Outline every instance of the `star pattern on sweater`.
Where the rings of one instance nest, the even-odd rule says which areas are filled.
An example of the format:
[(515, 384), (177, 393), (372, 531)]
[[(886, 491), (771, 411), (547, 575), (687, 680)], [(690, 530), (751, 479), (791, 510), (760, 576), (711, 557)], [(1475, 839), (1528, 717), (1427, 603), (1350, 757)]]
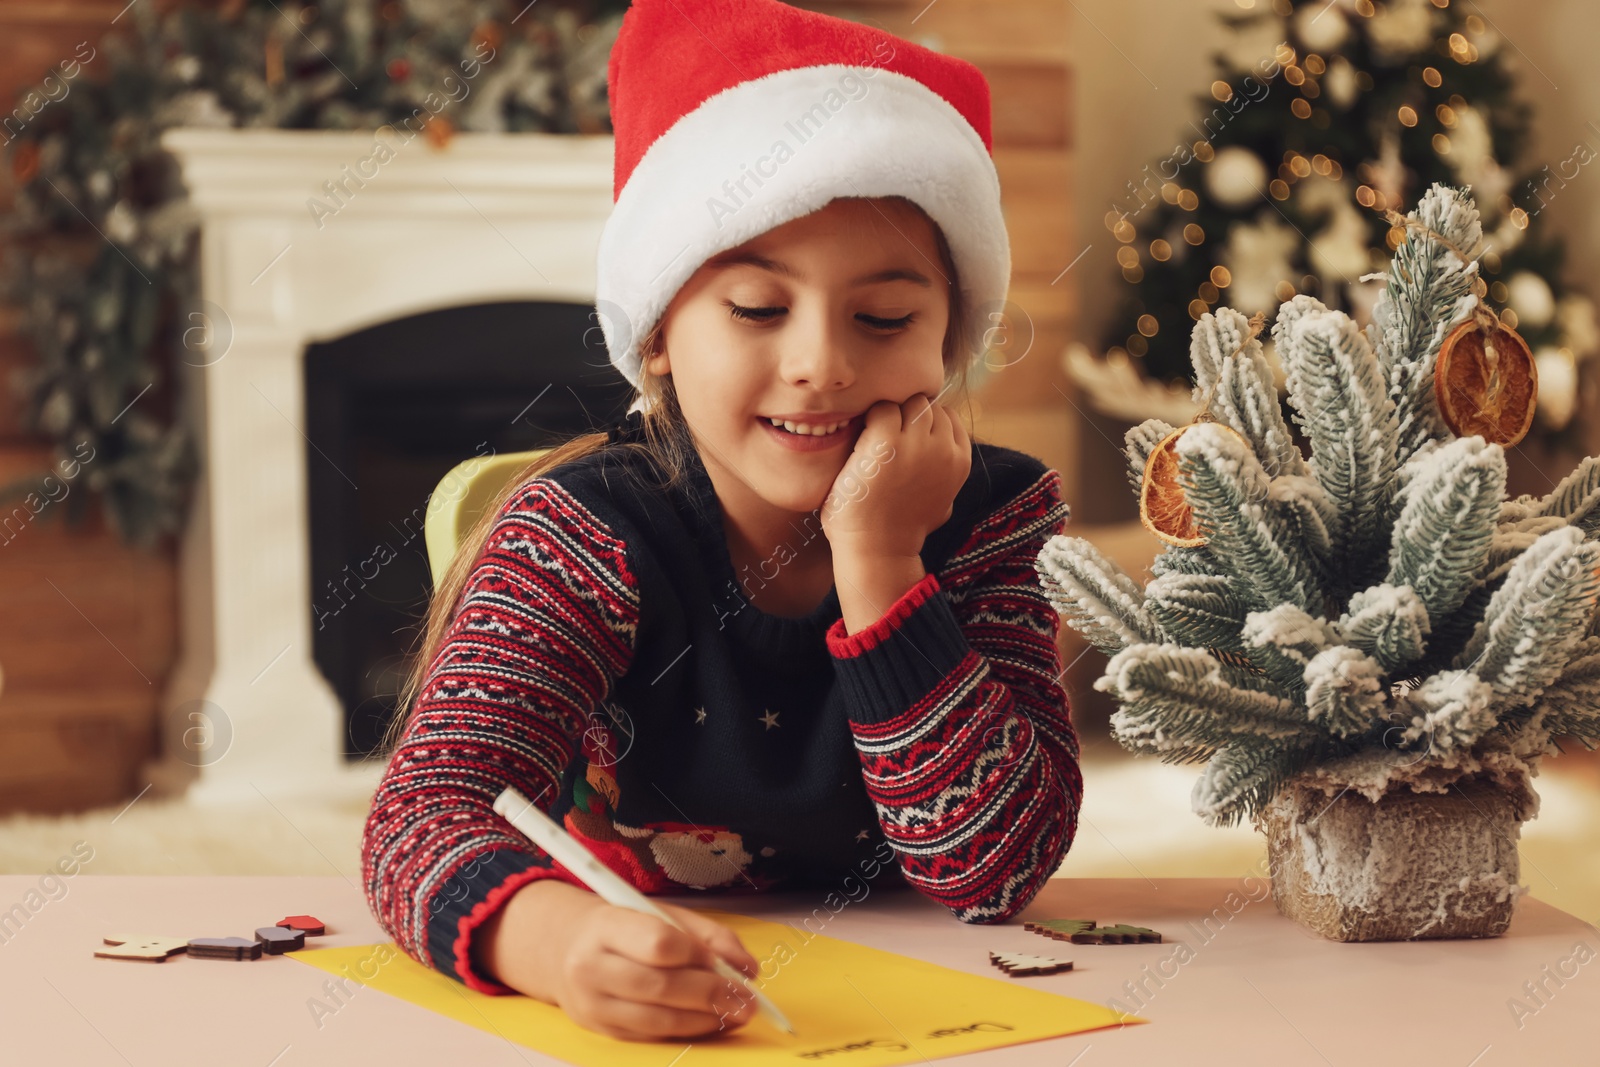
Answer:
[(863, 841), (868, 839), (869, 835), (869, 831), (867, 829), (861, 829), (858, 833), (855, 838), (858, 841)]
[(764, 715), (760, 717), (769, 730), (780, 725), (777, 721), (778, 713), (772, 711), (768, 708)]
[(695, 724), (703, 724), (707, 715), (706, 709), (703, 706), (695, 709)]

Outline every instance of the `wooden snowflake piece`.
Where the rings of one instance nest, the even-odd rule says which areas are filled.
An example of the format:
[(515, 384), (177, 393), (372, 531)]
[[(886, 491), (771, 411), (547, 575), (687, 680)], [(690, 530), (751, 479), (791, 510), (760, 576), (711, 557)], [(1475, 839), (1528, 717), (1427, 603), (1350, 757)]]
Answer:
[(992, 964), (1011, 976), (1023, 976), (1044, 975), (1071, 970), (1074, 964), (1070, 961), (1021, 953), (1004, 952), (998, 953), (991, 951), (989, 957)]

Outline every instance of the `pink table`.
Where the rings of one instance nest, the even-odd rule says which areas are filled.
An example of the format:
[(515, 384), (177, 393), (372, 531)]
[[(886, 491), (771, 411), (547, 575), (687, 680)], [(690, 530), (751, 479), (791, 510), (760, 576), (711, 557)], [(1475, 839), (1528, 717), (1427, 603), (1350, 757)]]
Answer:
[[(1152, 1022), (954, 1058), (962, 1063), (1099, 1067), (1104, 1064), (1451, 1065), (1589, 1064), (1599, 1061), (1600, 931), (1555, 908), (1524, 896), (1508, 934), (1498, 939), (1354, 945), (1321, 940), (1278, 914), (1259, 879), (1059, 879), (1053, 880), (1021, 918), (1092, 918), (1154, 927), (1167, 937), (1163, 944), (1076, 947), (1025, 932), (1019, 919), (1002, 926), (964, 925), (915, 893), (878, 890), (832, 914), (818, 892), (735, 898), (676, 897), (677, 903), (708, 904), (797, 925), (817, 908), (811, 930), (979, 974), (1129, 1009)], [(325, 946), (385, 942), (356, 884), (340, 878), (79, 876), (57, 882), (53, 900), (36, 875), (0, 876), (0, 1058), (6, 1064), (137, 1065), (380, 1065), (466, 1063), (479, 1067), (559, 1063), (526, 1048), (359, 986), (341, 1003), (327, 996), (326, 973), (281, 957), (243, 963), (179, 958), (159, 964), (101, 960), (91, 955), (106, 933), (243, 936), (288, 914), (310, 913), (330, 924)], [(1076, 961), (1070, 974), (1006, 980), (986, 961), (989, 949), (1065, 954)], [(313, 1012), (318, 999), (336, 1012)]]

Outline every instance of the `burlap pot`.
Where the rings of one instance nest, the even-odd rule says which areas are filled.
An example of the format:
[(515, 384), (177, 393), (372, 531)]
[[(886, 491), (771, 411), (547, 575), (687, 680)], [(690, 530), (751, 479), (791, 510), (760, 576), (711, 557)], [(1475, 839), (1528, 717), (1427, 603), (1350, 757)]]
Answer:
[(1341, 942), (1501, 936), (1509, 926), (1516, 900), (1527, 889), (1518, 885), (1520, 824), (1537, 810), (1537, 799), (1525, 780), (1475, 776), (1450, 782), (1444, 791), (1417, 792), (1401, 781), (1372, 796), (1319, 775), (1301, 775), (1284, 784), (1255, 822), (1267, 837), (1272, 876), (1272, 895), (1279, 912), (1321, 935)]

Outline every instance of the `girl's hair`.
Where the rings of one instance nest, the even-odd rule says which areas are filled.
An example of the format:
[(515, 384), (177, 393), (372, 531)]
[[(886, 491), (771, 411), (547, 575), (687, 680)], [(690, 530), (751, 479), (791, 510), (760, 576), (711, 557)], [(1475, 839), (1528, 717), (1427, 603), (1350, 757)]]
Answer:
[[(419, 629), (420, 643), (408, 664), (395, 715), (381, 743), (378, 754), (387, 756), (403, 737), (414, 704), (452, 622), (469, 577), (503, 508), (531, 481), (553, 469), (603, 449), (640, 451), (668, 476), (663, 487), (679, 486), (685, 480), (689, 449), (694, 447), (679, 405), (671, 375), (659, 376), (648, 373), (641, 364), (639, 393), (645, 400), (641, 417), (646, 440), (609, 443), (606, 431), (577, 436), (539, 455), (506, 484), (465, 535), (433, 593)], [(967, 370), (979, 336), (968, 338), (969, 325), (962, 313), (958, 279), (952, 256), (942, 230), (931, 219), (942, 271), (948, 282), (950, 314), (942, 350), (946, 392), (952, 392), (966, 406), (968, 427), (972, 424)], [(663, 340), (664, 315), (641, 341), (642, 362), (659, 353)], [(896, 201), (927, 217), (920, 207), (905, 197), (889, 196), (875, 199)]]

